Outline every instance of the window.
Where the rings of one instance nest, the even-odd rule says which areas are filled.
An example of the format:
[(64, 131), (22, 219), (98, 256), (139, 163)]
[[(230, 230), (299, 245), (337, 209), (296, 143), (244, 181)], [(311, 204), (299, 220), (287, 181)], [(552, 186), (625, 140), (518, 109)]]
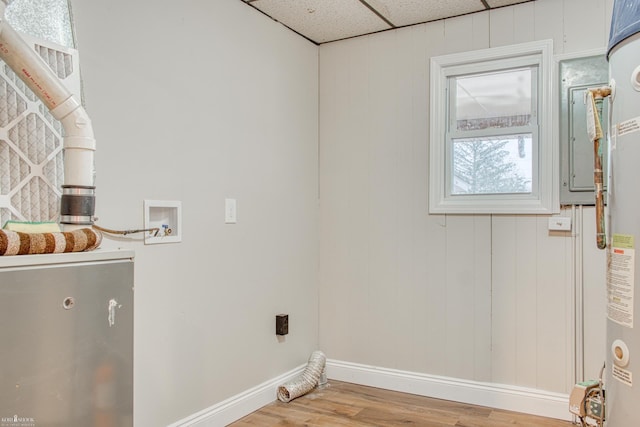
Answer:
[(556, 185), (558, 177), (551, 121), (551, 92), (552, 50), (551, 41), (544, 41), (431, 58), (431, 122), (430, 145), (430, 213), (552, 213), (559, 210)]
[(68, 0), (14, 0), (8, 3), (5, 13), (6, 18), (15, 30), (32, 36), (38, 39), (50, 41), (69, 48), (75, 48), (70, 13), (70, 6)]
[[(47, 109), (5, 63), (0, 61), (0, 166), (0, 227), (10, 220), (33, 221), (57, 221), (60, 210), (60, 186), (64, 180), (62, 133), (61, 124), (51, 116)], [(71, 48), (73, 41), (68, 0), (13, 0), (7, 7), (5, 13), (7, 20), (40, 55), (72, 93), (80, 96), (80, 80), (77, 51)]]

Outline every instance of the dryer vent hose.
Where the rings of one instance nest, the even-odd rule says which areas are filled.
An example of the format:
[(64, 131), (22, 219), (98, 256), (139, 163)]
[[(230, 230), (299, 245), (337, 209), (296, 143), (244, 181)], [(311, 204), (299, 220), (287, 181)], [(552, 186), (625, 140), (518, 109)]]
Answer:
[(294, 399), (303, 395), (315, 388), (318, 384), (325, 367), (326, 359), (325, 355), (320, 351), (314, 351), (309, 358), (308, 363), (304, 370), (299, 376), (288, 382), (278, 387), (277, 397), (281, 401), (287, 403)]

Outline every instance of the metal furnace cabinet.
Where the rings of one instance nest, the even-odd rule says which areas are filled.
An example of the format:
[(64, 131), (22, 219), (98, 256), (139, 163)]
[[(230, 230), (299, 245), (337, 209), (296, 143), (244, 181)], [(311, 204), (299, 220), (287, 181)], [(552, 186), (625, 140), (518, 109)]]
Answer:
[(0, 257), (0, 427), (58, 427), (82, 427), (133, 426), (133, 251), (125, 250), (104, 251), (99, 249), (93, 252), (66, 254)]

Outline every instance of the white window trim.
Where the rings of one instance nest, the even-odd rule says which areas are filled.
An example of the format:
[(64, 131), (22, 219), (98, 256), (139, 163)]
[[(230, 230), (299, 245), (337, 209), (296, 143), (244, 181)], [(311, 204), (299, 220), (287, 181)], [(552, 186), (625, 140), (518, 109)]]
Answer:
[[(509, 214), (551, 214), (559, 212), (558, 169), (557, 141), (553, 136), (552, 106), (553, 50), (551, 40), (533, 42), (441, 56), (431, 58), (430, 77), (430, 130), (429, 213), (486, 213)], [(447, 98), (446, 89), (448, 76), (455, 75), (456, 67), (507, 59), (535, 55), (539, 56), (538, 113), (539, 130), (538, 139), (537, 186), (528, 195), (496, 195), (448, 196), (446, 189), (446, 175), (447, 149), (445, 140), (447, 128)]]

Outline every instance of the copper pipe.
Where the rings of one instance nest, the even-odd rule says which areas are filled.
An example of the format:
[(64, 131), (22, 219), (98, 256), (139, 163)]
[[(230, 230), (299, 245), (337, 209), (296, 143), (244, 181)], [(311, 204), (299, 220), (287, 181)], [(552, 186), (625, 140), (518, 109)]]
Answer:
[(602, 111), (603, 99), (611, 94), (611, 88), (606, 86), (589, 90), (593, 96), (597, 113), (596, 124), (596, 137), (594, 140), (594, 177), (595, 197), (596, 219), (596, 235), (597, 247), (604, 250), (606, 246), (605, 219), (604, 210), (604, 198), (603, 189), (604, 185), (603, 172), (603, 153), (602, 142), (603, 136), (602, 129), (600, 124), (602, 120)]

